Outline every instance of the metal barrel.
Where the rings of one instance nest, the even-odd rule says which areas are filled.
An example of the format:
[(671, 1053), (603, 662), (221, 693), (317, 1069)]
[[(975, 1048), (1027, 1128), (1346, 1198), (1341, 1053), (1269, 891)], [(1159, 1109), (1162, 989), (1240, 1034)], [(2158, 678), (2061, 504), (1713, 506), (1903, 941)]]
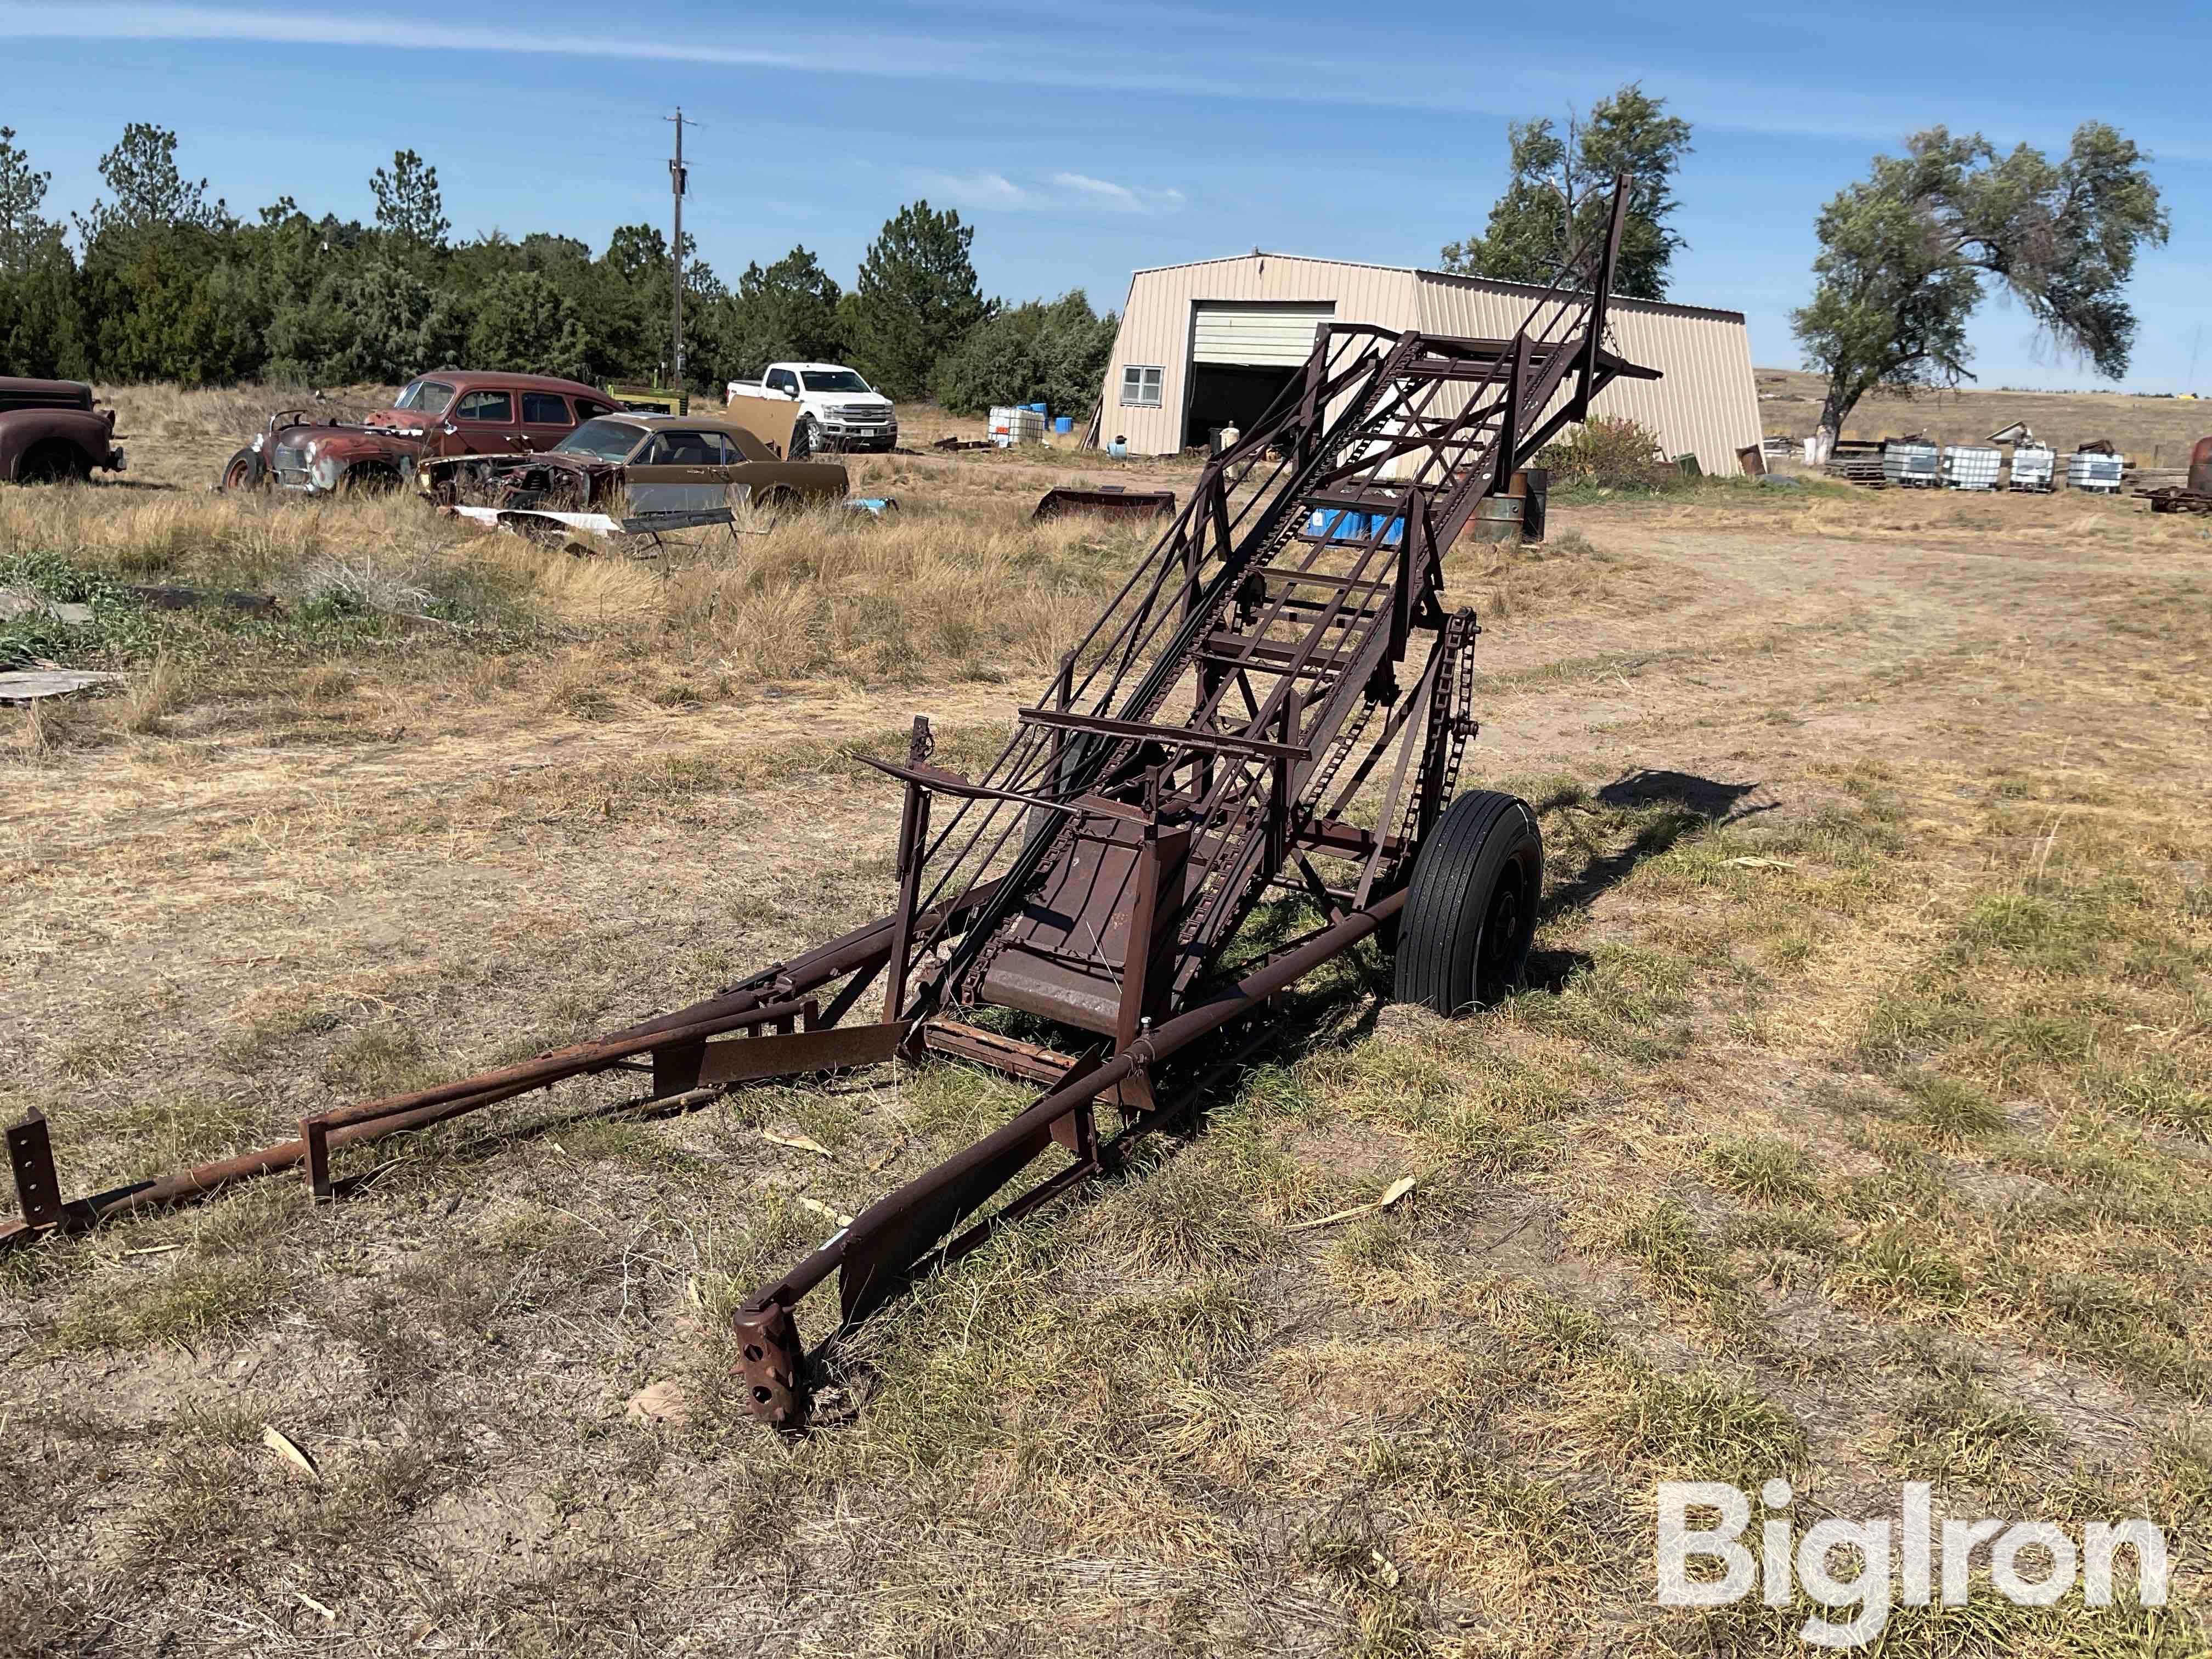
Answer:
[(1490, 495), (1480, 501), (1471, 529), (1476, 541), (1499, 544), (1520, 540), (1527, 498), (1512, 495)]

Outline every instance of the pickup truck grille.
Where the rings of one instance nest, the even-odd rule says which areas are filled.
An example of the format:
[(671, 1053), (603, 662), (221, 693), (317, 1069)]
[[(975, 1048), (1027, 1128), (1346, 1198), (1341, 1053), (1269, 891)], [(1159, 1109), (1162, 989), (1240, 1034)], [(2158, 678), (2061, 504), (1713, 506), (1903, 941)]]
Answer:
[(891, 410), (878, 405), (848, 404), (831, 407), (829, 411), (833, 416), (848, 422), (872, 424), (889, 424), (891, 419)]

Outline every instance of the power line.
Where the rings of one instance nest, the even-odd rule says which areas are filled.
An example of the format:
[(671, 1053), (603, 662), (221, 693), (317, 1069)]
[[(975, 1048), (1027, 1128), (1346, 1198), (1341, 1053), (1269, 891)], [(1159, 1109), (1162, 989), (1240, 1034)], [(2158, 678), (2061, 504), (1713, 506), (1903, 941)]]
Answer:
[(683, 133), (684, 127), (701, 125), (684, 117), (679, 105), (673, 115), (662, 118), (674, 125), (674, 150), (670, 167), (673, 213), (673, 233), (672, 240), (672, 388), (681, 395), (685, 384), (683, 297), (683, 200), (688, 190), (688, 173), (684, 161)]

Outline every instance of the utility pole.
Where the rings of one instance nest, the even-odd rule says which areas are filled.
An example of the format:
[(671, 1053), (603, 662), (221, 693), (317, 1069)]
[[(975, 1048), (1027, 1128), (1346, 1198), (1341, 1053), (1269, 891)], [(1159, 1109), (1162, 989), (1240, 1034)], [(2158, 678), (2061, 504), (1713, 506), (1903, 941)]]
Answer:
[(670, 165), (673, 207), (673, 234), (672, 244), (672, 388), (681, 395), (685, 386), (683, 301), (684, 292), (683, 202), (689, 183), (683, 157), (683, 132), (684, 126), (699, 125), (684, 117), (679, 105), (673, 116), (663, 118), (675, 125), (674, 155)]

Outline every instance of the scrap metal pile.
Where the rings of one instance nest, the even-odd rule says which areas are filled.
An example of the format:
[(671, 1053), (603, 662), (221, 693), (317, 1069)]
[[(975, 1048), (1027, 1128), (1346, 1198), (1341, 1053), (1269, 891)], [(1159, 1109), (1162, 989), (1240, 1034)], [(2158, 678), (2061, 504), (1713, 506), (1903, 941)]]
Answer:
[[(1605, 232), (1579, 252), (1511, 340), (1477, 340), (1325, 323), (1303, 372), (1237, 443), (1208, 462), (1190, 499), (1091, 626), (992, 763), (970, 777), (934, 764), (926, 720), (902, 761), (871, 761), (902, 787), (895, 904), (881, 919), (681, 1011), (501, 1071), (307, 1118), (296, 1139), (226, 1162), (64, 1203), (40, 1119), (7, 1133), (23, 1216), (0, 1246), (189, 1197), (241, 1177), (298, 1168), (318, 1195), (331, 1191), (331, 1154), (349, 1144), (441, 1121), (571, 1077), (650, 1066), (653, 1103), (683, 1103), (740, 1083), (937, 1055), (1040, 1085), (1041, 1097), (979, 1141), (883, 1198), (748, 1301), (735, 1319), (743, 1377), (756, 1415), (781, 1428), (805, 1420), (811, 1375), (792, 1309), (835, 1273), (842, 1332), (1008, 1222), (1111, 1170), (1132, 1139), (1182, 1123), (1207, 1091), (1269, 1036), (1269, 1001), (1317, 966), (1371, 935), (1396, 939), (1396, 994), (1452, 1013), (1503, 994), (1526, 963), (1540, 887), (1541, 849), (1533, 811), (1510, 794), (1455, 791), (1473, 722), (1474, 614), (1442, 608), (1443, 557), (1483, 503), (1616, 377), (1656, 379), (1602, 343), (1626, 196), (1622, 181)], [(1310, 902), (1316, 926), (1224, 967), (1240, 928), (1271, 890)]]
[(2135, 493), (2148, 499), (2153, 513), (2182, 513), (2212, 514), (2212, 435), (2199, 440), (2191, 451), (2185, 483), (2139, 490)]

